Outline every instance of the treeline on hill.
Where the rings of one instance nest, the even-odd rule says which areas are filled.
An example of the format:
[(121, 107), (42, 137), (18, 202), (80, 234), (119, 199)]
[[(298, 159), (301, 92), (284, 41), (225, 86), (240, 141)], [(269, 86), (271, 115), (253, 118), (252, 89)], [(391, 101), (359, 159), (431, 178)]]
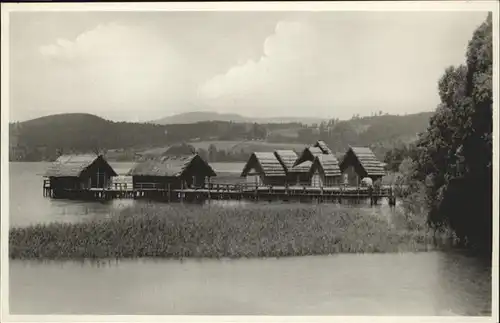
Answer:
[(386, 152), (395, 147), (401, 146), (408, 143), (417, 138), (418, 134), (425, 130), (427, 124), (432, 113), (427, 112), (403, 116), (383, 114), (380, 111), (379, 115), (364, 117), (355, 116), (350, 120), (341, 121), (337, 120), (333, 120), (320, 124), (317, 129), (310, 127), (304, 128), (300, 130), (299, 135), (300, 141), (306, 143), (310, 143), (320, 139), (325, 141), (334, 151), (341, 152), (345, 151), (349, 146), (365, 146), (370, 147), (379, 158), (382, 158)]
[[(52, 161), (61, 153), (75, 153), (95, 151), (120, 150), (116, 157), (125, 160), (132, 160), (136, 152), (155, 147), (168, 147), (177, 144), (204, 141), (222, 141), (227, 140), (236, 141), (255, 140), (265, 142), (289, 144), (294, 143), (308, 145), (319, 139), (324, 140), (334, 151), (343, 152), (350, 145), (370, 146), (381, 159), (387, 150), (415, 139), (418, 133), (424, 131), (431, 113), (422, 113), (403, 116), (391, 115), (380, 115), (363, 118), (356, 116), (350, 120), (340, 121), (335, 119), (316, 125), (310, 126), (298, 123), (268, 124), (237, 123), (224, 121), (210, 121), (188, 124), (159, 125), (142, 123), (112, 122), (90, 114), (63, 114), (44, 117), (24, 122), (10, 124), (10, 161)], [(248, 151), (231, 151), (215, 146), (197, 151), (212, 161), (245, 161), (248, 157)]]
[[(248, 159), (249, 156), (250, 155), (244, 152), (238, 153), (233, 153), (229, 154), (226, 150), (222, 149), (218, 150), (214, 144), (211, 144), (207, 149), (199, 148), (197, 149), (191, 145), (184, 143), (173, 145), (167, 149), (162, 153), (163, 156), (170, 155), (184, 155), (188, 154), (197, 153), (205, 160), (209, 162), (226, 161), (239, 161)], [(148, 157), (146, 154), (144, 157)], [(245, 156), (240, 156), (240, 154), (243, 155)]]
[(403, 171), (405, 182), (412, 184), (411, 195), (420, 197), (427, 206), (428, 211), (428, 223), (436, 229), (451, 228), (457, 236), (460, 244), (487, 255), (491, 256), (492, 246), (492, 125), (493, 121), (492, 106), (493, 102), (492, 89), (492, 18), (490, 13), (487, 19), (474, 33), (472, 39), (469, 43), (466, 56), (466, 65), (447, 68), (438, 85), (441, 102), (430, 121), (427, 130), (411, 145), (397, 147), (386, 154), (386, 162), (391, 169)]
[(254, 138), (261, 139), (265, 138), (266, 131), (263, 126), (256, 124), (238, 124), (230, 122), (209, 121), (192, 124), (154, 125), (156, 124), (117, 122), (109, 121), (90, 114), (61, 114), (36, 119), (24, 122), (10, 124), (10, 161), (30, 161), (53, 160), (61, 153), (71, 153), (90, 152), (98, 150), (103, 151), (113, 149), (131, 150), (141, 148), (163, 147), (191, 140), (228, 140), (232, 138), (250, 139)]

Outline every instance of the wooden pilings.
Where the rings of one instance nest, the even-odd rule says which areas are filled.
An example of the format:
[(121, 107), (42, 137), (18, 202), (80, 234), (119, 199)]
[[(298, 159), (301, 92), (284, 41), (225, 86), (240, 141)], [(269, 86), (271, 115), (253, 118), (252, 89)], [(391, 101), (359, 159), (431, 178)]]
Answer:
[(393, 207), (396, 206), (396, 197), (395, 195), (392, 195), (388, 196), (388, 202), (389, 206)]
[(44, 182), (43, 195), (47, 197), (71, 199), (100, 200), (106, 200), (126, 198), (141, 199), (146, 199), (167, 202), (194, 202), (215, 200), (290, 201), (326, 203), (365, 203), (369, 201), (370, 205), (378, 205), (381, 198), (388, 198), (390, 207), (396, 204), (396, 198), (391, 190), (377, 188), (343, 187), (291, 187), (287, 186), (279, 187), (255, 187), (249, 188), (232, 184), (214, 184), (210, 183), (204, 188), (192, 189), (194, 188), (171, 190), (169, 186), (158, 188), (130, 188), (129, 190), (108, 188), (109, 189), (52, 189), (48, 183)]
[(50, 180), (48, 179), (44, 179), (43, 182), (43, 196), (46, 197), (53, 197), (53, 192), (51, 187)]
[(53, 197), (53, 192), (51, 188), (50, 187), (48, 188), (44, 187), (43, 190), (43, 196), (46, 197)]

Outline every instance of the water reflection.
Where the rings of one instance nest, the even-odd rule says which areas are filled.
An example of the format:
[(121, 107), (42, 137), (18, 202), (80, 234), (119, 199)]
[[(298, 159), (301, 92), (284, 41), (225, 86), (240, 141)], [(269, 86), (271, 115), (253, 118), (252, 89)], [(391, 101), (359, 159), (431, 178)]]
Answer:
[(441, 293), (446, 294), (438, 298), (441, 302), (440, 306), (444, 308), (452, 308), (460, 311), (456, 314), (467, 315), (491, 315), (491, 295), (492, 291), (491, 287), (491, 263), (488, 264), (485, 260), (457, 251), (451, 251), (442, 254), (439, 260), (437, 268), (439, 276), (438, 285), (439, 283)]
[(428, 252), (411, 254), (381, 254), (318, 256), (274, 259), (208, 260), (143, 260), (108, 261), (96, 263), (11, 261), (10, 266), (10, 311), (15, 314), (155, 314), (162, 315), (171, 314), (294, 315), (491, 315), (491, 282), (488, 270), (474, 260), (457, 253)]

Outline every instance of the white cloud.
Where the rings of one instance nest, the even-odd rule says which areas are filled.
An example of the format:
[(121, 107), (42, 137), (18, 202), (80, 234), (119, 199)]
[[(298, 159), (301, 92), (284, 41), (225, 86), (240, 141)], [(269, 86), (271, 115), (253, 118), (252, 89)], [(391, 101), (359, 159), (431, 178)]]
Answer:
[(216, 107), (227, 108), (236, 105), (247, 107), (267, 109), (270, 105), (285, 107), (289, 97), (288, 90), (300, 91), (301, 85), (308, 79), (312, 79), (319, 74), (315, 63), (320, 57), (320, 44), (316, 36), (315, 30), (305, 22), (295, 22), (281, 21), (276, 25), (275, 32), (264, 40), (263, 49), (263, 54), (258, 61), (251, 60), (243, 64), (232, 67), (224, 74), (215, 76), (200, 87), (200, 96)]
[(196, 110), (213, 110), (259, 116), (291, 115), (348, 118), (355, 114), (366, 115), (379, 110), (391, 113), (410, 113), (435, 109), (437, 102), (437, 82), (446, 66), (463, 62), (468, 41), (473, 31), (485, 19), (486, 13), (413, 13), (335, 12), (284, 14), (249, 13), (245, 19), (232, 13), (211, 15), (207, 13), (192, 15), (177, 12), (163, 16), (135, 14), (127, 18), (120, 15), (112, 16), (121, 23), (103, 23), (103, 18), (86, 16), (76, 20), (65, 14), (38, 22), (25, 18), (18, 21), (13, 31), (11, 51), (11, 118), (23, 120), (53, 113), (72, 112), (87, 112), (118, 120), (150, 120), (174, 113)]
[(54, 43), (38, 48), (45, 61), (43, 73), (39, 73), (31, 82), (40, 87), (36, 91), (40, 97), (39, 105), (43, 108), (43, 102), (52, 109), (57, 105), (69, 112), (84, 111), (102, 115), (104, 111), (109, 116), (115, 118), (123, 111), (129, 114), (133, 111), (141, 115), (141, 109), (158, 110), (184, 102), (189, 95), (190, 88), (186, 86), (188, 73), (184, 73), (186, 65), (182, 56), (169, 46), (168, 42), (147, 29), (136, 26), (132, 27), (112, 23), (98, 26), (81, 34), (73, 40), (59, 39)]
[(366, 115), (381, 110), (392, 113), (428, 111), (434, 109), (438, 99), (436, 87), (437, 81), (447, 65), (460, 63), (463, 59), (467, 42), (471, 35), (462, 31), (452, 32), (460, 25), (458, 19), (447, 19), (438, 15), (432, 16), (426, 25), (413, 16), (385, 16), (375, 16), (364, 24), (344, 19), (323, 21), (282, 21), (277, 24), (274, 32), (263, 41), (263, 53), (260, 59), (230, 68), (226, 73), (213, 77), (200, 87), (199, 95), (220, 111), (246, 111), (264, 116), (282, 115), (292, 110), (297, 115), (311, 115), (311, 111), (324, 116), (347, 118), (356, 113)]
[(139, 28), (133, 28), (115, 23), (99, 25), (94, 29), (81, 33), (75, 40), (71, 41), (64, 39), (58, 39), (55, 44), (44, 45), (40, 49), (42, 55), (55, 58), (73, 59), (77, 58), (84, 59), (111, 59), (135, 56), (143, 53), (144, 47), (150, 46), (155, 40), (154, 36)]

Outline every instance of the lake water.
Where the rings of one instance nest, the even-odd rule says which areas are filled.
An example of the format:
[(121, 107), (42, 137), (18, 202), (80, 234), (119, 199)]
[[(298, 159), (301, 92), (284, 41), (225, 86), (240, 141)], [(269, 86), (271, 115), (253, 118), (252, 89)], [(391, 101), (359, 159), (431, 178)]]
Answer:
[[(63, 222), (68, 222), (72, 223), (106, 217), (123, 209), (134, 205), (147, 202), (143, 200), (123, 199), (117, 199), (109, 201), (81, 201), (52, 199), (44, 197), (42, 193), (43, 175), (49, 163), (17, 163), (9, 163), (10, 187), (9, 193), (10, 209), (9, 223), (10, 227), (20, 227), (38, 223)], [(229, 177), (238, 178), (243, 167), (243, 163), (213, 163), (212, 167), (218, 172), (222, 172), (223, 181)], [(213, 201), (210, 203), (230, 207), (247, 207), (251, 202), (239, 201)], [(117, 173), (122, 176), (128, 172), (134, 163), (110, 163)], [(384, 216), (389, 213), (387, 208), (380, 208), (376, 211)], [(364, 207), (367, 211), (373, 212), (367, 203), (355, 207)], [(270, 207), (278, 207), (274, 201)], [(339, 206), (335, 204), (331, 204), (333, 209)], [(182, 207), (181, 205), (171, 204), (175, 207)], [(383, 203), (388, 203), (384, 199)], [(262, 204), (266, 202), (258, 202)]]
[[(491, 267), (474, 258), (455, 252), (428, 252), (426, 253), (349, 255), (298, 257), (275, 259), (204, 260), (153, 260), (149, 259), (114, 261), (104, 263), (9, 261), (10, 314), (124, 314), (133, 315), (150, 314), (315, 315), (491, 315)], [(64, 201), (54, 201), (43, 197), (41, 176), (48, 164), (40, 163), (10, 163), (10, 227), (57, 221), (80, 221), (105, 216), (135, 202), (130, 200), (116, 200), (108, 203)], [(112, 165), (121, 173), (126, 172), (132, 164), (121, 163)], [(389, 209), (383, 206), (371, 209), (382, 217)], [(229, 204), (233, 207), (245, 207), (245, 204)], [(225, 165), (213, 166), (220, 171)], [(235, 173), (241, 169), (233, 165)]]
[[(9, 164), (10, 186), (9, 194), (10, 208), (10, 213), (9, 222), (10, 226), (26, 226), (35, 223), (47, 223), (55, 221), (68, 222), (72, 222), (86, 220), (105, 216), (112, 212), (128, 207), (135, 203), (143, 203), (143, 202), (126, 199), (120, 199), (109, 201), (96, 202), (88, 201), (76, 201), (54, 200), (43, 197), (42, 186), (43, 182), (42, 177), (49, 163), (21, 163), (17, 162)], [(224, 172), (228, 174), (234, 173), (236, 175), (240, 173), (243, 167), (241, 163), (213, 163), (212, 166), (217, 172)], [(123, 175), (127, 173), (133, 165), (133, 163), (110, 163), (115, 170), (119, 175)]]
[(491, 309), (489, 270), (475, 260), (459, 254), (431, 252), (412, 254), (382, 254), (319, 256), (270, 259), (216, 260), (129, 260), (100, 265), (87, 263), (65, 262), (50, 262), (46, 263), (10, 261), (10, 313), (15, 314), (83, 314), (172, 315), (176, 314), (193, 315), (353, 315), (432, 315), (489, 315)]

